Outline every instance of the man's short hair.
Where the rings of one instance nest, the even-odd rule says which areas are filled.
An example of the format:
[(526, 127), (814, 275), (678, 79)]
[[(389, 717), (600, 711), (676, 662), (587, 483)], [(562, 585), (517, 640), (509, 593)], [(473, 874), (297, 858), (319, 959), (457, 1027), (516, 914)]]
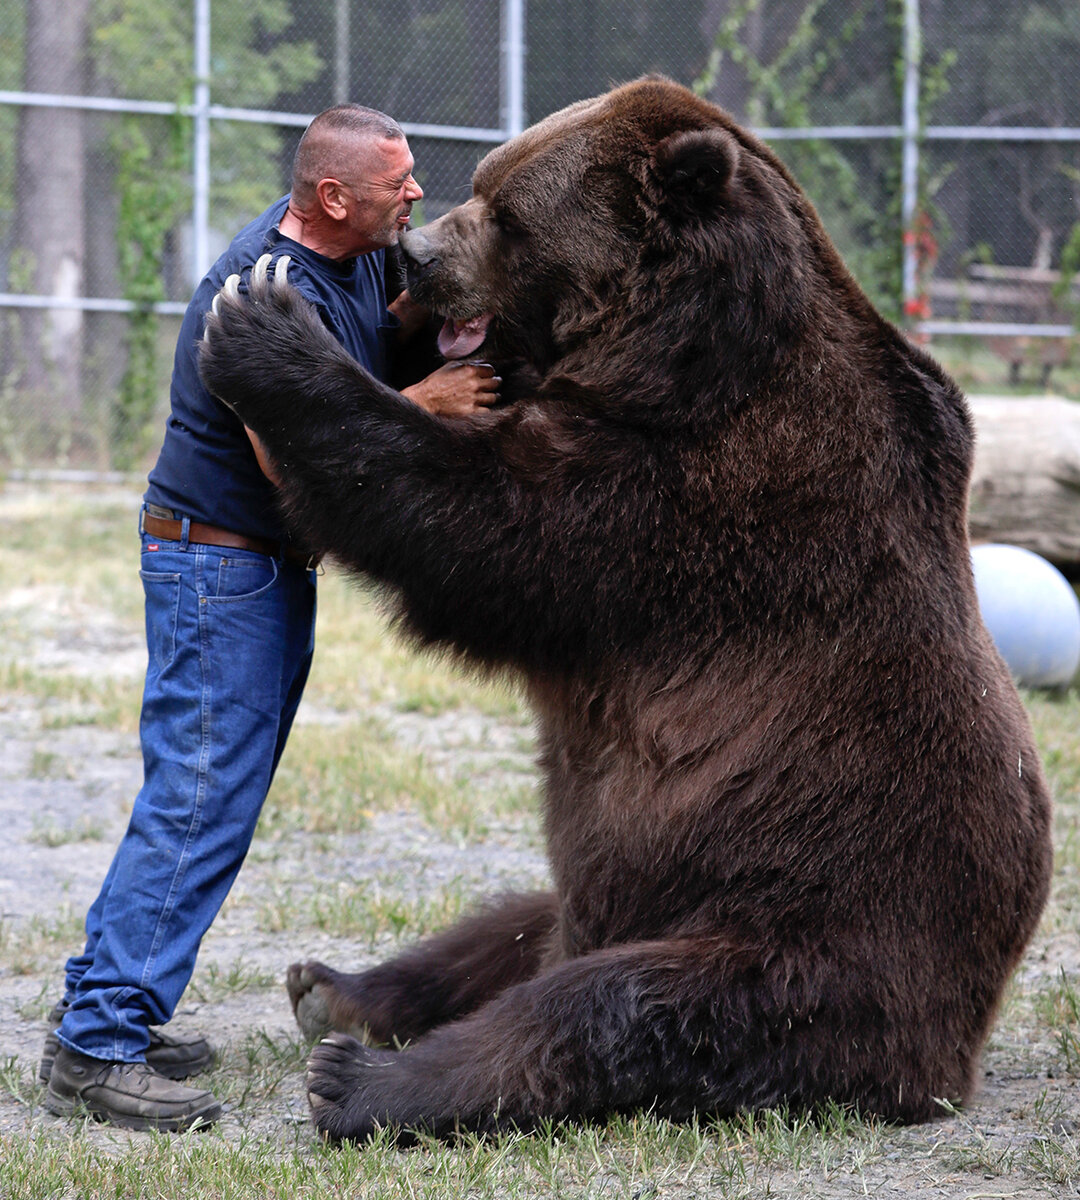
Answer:
[(322, 178), (336, 178), (344, 182), (355, 182), (365, 171), (364, 145), (386, 140), (405, 140), (405, 135), (399, 124), (383, 112), (357, 104), (346, 103), (324, 110), (311, 121), (300, 141), (293, 162), (291, 193), (298, 205), (304, 206), (313, 199), (315, 186)]

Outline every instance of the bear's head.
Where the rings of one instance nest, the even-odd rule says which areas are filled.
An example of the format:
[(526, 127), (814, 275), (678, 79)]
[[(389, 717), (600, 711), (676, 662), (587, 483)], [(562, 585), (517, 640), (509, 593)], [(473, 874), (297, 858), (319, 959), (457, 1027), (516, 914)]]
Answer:
[[(837, 312), (871, 311), (821, 229), (812, 207), (775, 155), (720, 110), (666, 79), (646, 78), (558, 112), (487, 155), (475, 169), (472, 199), (429, 224), (402, 236), (413, 297), (447, 319), (439, 339), (443, 356), (526, 363), (542, 378), (556, 369), (562, 378), (607, 364), (600, 389), (611, 399), (621, 390), (716, 392), (716, 380), (703, 377), (722, 357), (728, 385), (746, 388), (774, 370), (793, 347), (810, 354)], [(827, 302), (826, 292), (844, 290), (844, 303)], [(664, 350), (664, 367), (655, 364), (657, 347)]]

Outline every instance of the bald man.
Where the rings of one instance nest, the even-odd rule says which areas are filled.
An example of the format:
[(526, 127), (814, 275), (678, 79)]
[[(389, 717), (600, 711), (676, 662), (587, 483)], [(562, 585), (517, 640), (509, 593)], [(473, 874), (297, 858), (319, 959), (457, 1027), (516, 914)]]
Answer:
[[(145, 776), (126, 831), (87, 919), (85, 948), (67, 962), (64, 995), (52, 1013), (41, 1068), (48, 1110), (63, 1116), (83, 1112), (124, 1127), (176, 1131), (215, 1122), (222, 1108), (211, 1092), (179, 1082), (211, 1066), (215, 1052), (203, 1038), (163, 1033), (194, 970), (197, 952), (244, 859), (307, 679), (313, 653), (316, 580), (312, 556), (290, 540), (275, 499), (274, 465), (231, 411), (205, 392), (195, 360), (207, 310), (229, 274), (269, 269), (287, 255), (289, 280), (315, 305), (323, 321), (354, 358), (380, 379), (387, 378), (390, 355), (427, 316), (403, 293), (387, 308), (384, 251), (395, 243), (422, 191), (413, 175), (413, 159), (401, 128), (386, 115), (357, 105), (340, 105), (315, 117), (297, 149), (290, 192), (242, 230), (200, 284), (187, 310), (177, 344), (164, 441), (144, 498), (141, 526), (148, 662), (140, 727)], [(454, 417), (471, 413), (497, 399), (498, 380), (485, 364), (447, 364), (403, 392), (432, 413)]]

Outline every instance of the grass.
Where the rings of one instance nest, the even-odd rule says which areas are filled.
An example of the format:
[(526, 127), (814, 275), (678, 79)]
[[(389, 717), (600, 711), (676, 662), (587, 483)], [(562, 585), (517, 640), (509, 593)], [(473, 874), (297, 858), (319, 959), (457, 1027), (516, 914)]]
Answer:
[[(101, 821), (90, 815), (84, 815), (72, 824), (61, 824), (52, 819), (44, 819), (35, 818), (28, 841), (52, 848), (88, 841), (102, 841), (106, 835), (106, 829)], [(66, 771), (61, 778), (73, 778)], [(40, 778), (33, 771), (31, 777)]]
[[(0, 1200), (197, 1195), (211, 1200), (416, 1198), (525, 1200), (548, 1197), (642, 1200), (919, 1193), (1053, 1195), (1079, 1187), (1080, 1064), (1080, 694), (1062, 697), (1025, 696), (1057, 801), (1054, 887), (1040, 937), (1064, 950), (1066, 965), (1017, 975), (986, 1054), (998, 1077), (1039, 1076), (1018, 1099), (961, 1112), (928, 1127), (896, 1131), (836, 1107), (813, 1116), (772, 1111), (732, 1120), (673, 1124), (639, 1112), (594, 1125), (554, 1126), (536, 1134), (396, 1150), (384, 1137), (365, 1147), (329, 1148), (312, 1138), (301, 1081), (306, 1045), (256, 1027), (229, 1043), (205, 1082), (231, 1109), (223, 1126), (207, 1134), (171, 1138), (46, 1120), (35, 1055), (0, 1057)], [(477, 849), (500, 837), (519, 847), (537, 837), (528, 717), (519, 698), (507, 688), (461, 675), (388, 637), (375, 600), (330, 573), (320, 583), (319, 649), (305, 704), (264, 811), (252, 857), (275, 881), (269, 886), (240, 886), (230, 898), (222, 923), (283, 941), (296, 930), (368, 956), (448, 924), (477, 898), (467, 873), (426, 870), (425, 853), (404, 848), (413, 868), (319, 876), (318, 863), (341, 861), (342, 846), (362, 848), (378, 827), (404, 814), (430, 831), (434, 843)], [(134, 735), (138, 711), (138, 681), (77, 676), (33, 662), (34, 641), (2, 599), (19, 588), (48, 598), (61, 631), (86, 607), (106, 607), (121, 628), (137, 632), (141, 620), (132, 498), (63, 494), (64, 525), (46, 519), (58, 497), (28, 492), (8, 504), (0, 489), (0, 689), (0, 714), (36, 712), (43, 733), (28, 770), (42, 784), (78, 779), (79, 763), (66, 761), (50, 744), (50, 732), (79, 723)], [(82, 913), (60, 903), (48, 916), (21, 922), (0, 919), (0, 987), (19, 982), (18, 1018), (37, 1027), (52, 1002), (52, 970), (80, 938)], [(280, 994), (280, 976), (249, 956), (242, 937), (235, 950), (198, 967), (188, 996), (206, 1009)], [(28, 842), (46, 849), (93, 842), (106, 834), (92, 816), (69, 824), (44, 816), (32, 824)], [(422, 736), (455, 717), (467, 717), (471, 734), (447, 756)], [(284, 869), (298, 845), (308, 848), (298, 867)]]
[[(756, 1147), (767, 1145), (769, 1154), (797, 1149), (799, 1176), (829, 1180), (853, 1170), (858, 1155), (880, 1155), (880, 1131), (853, 1119), (844, 1120), (839, 1134), (828, 1121), (820, 1128), (788, 1124), (779, 1116), (768, 1130), (752, 1121), (673, 1124), (641, 1114), (603, 1126), (556, 1126), (533, 1138), (510, 1135), (485, 1141), (467, 1137), (452, 1146), (424, 1141), (418, 1149), (402, 1153), (380, 1137), (365, 1147), (273, 1146), (254, 1138), (225, 1146), (211, 1134), (177, 1138), (140, 1134), (138, 1157), (98, 1146), (78, 1130), (63, 1138), (0, 1138), (6, 1200), (71, 1195), (72, 1181), (77, 1181), (79, 1198), (192, 1195), (212, 1200), (242, 1196), (366, 1200), (466, 1197), (470, 1200), (511, 1200), (538, 1197), (588, 1197), (641, 1200), (656, 1196), (758, 1197), (775, 1193), (768, 1188), (770, 1161), (756, 1156)], [(260, 1096), (274, 1095), (273, 1072), (261, 1068)], [(839, 1135), (846, 1150), (838, 1153), (831, 1141)]]
[(1080, 1077), (1080, 980), (1068, 974), (1063, 966), (1056, 980), (1034, 996), (1035, 1013), (1041, 1022), (1051, 1033), (1059, 1049), (1068, 1075)]
[(261, 904), (257, 927), (269, 932), (283, 932), (290, 929), (312, 928), (335, 937), (350, 939), (364, 949), (371, 950), (386, 940), (413, 939), (445, 928), (461, 916), (475, 898), (459, 879), (429, 894), (419, 895), (414, 892), (414, 880), (400, 876), (366, 877), (357, 883), (334, 881), (303, 897), (288, 889), (280, 890)]
[(417, 812), (432, 829), (461, 845), (484, 838), (492, 821), (530, 811), (536, 806), (533, 783), (501, 783), (505, 775), (522, 771), (522, 760), (495, 759), (490, 765), (500, 783), (478, 790), (476, 770), (449, 774), (437, 771), (423, 752), (404, 749), (384, 722), (370, 718), (326, 725), (300, 724), (291, 735), (260, 820), (258, 837), (273, 839), (295, 831), (308, 834), (362, 832), (376, 815), (406, 808)]
[(273, 836), (287, 829), (310, 833), (359, 831), (365, 829), (376, 812), (385, 812), (410, 802), (430, 811), (439, 803), (440, 782), (427, 768), (422, 755), (402, 752), (381, 724), (370, 720), (327, 726), (301, 726), (293, 733), (280, 766), (260, 823), (263, 836)]
[(198, 968), (189, 985), (189, 994), (202, 1003), (215, 1003), (226, 997), (250, 990), (263, 990), (276, 986), (278, 981), (275, 975), (247, 962), (241, 957), (224, 967), (212, 962), (206, 968)]
[(59, 906), (50, 917), (34, 916), (24, 922), (16, 923), (0, 918), (0, 961), (12, 975), (31, 975), (66, 958), (72, 947), (82, 941), (85, 915), (66, 903)]
[[(41, 705), (44, 728), (54, 729), (83, 725), (122, 732), (132, 732), (137, 729), (141, 692), (141, 682), (109, 677), (99, 678), (57, 674), (0, 657), (0, 712), (28, 702)], [(10, 643), (5, 643), (4, 654), (10, 653)]]
[(1067, 362), (1053, 368), (1048, 386), (1043, 386), (1041, 378), (1040, 354), (1043, 347), (1041, 339), (1031, 338), (1030, 361), (1024, 365), (1018, 384), (1009, 383), (1009, 365), (981, 339), (968, 337), (934, 337), (927, 348), (950, 373), (967, 394), (1022, 395), (1039, 395), (1052, 394), (1080, 401), (1080, 342), (1075, 335), (1070, 341)]

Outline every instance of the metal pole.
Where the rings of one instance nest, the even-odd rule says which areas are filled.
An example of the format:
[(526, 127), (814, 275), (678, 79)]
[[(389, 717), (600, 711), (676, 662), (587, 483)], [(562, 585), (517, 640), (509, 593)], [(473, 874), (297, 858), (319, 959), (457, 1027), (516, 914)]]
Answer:
[(193, 176), (193, 243), (192, 283), (195, 287), (210, 266), (209, 233), (210, 167), (210, 44), (211, 0), (194, 0), (194, 153)]
[(920, 116), (919, 107), (921, 52), (920, 14), (918, 0), (904, 0), (904, 35), (903, 39), (904, 73), (902, 125), (902, 207), (903, 255), (902, 296), (905, 306), (916, 299), (918, 283), (917, 276), (917, 250), (914, 239), (918, 202)]
[(506, 137), (514, 137), (525, 128), (525, 62), (526, 0), (503, 0), (501, 13), (502, 35), (501, 107), (500, 120)]
[(336, 104), (348, 103), (350, 88), (349, 55), (350, 23), (349, 0), (336, 0), (335, 19), (335, 73), (334, 98)]

